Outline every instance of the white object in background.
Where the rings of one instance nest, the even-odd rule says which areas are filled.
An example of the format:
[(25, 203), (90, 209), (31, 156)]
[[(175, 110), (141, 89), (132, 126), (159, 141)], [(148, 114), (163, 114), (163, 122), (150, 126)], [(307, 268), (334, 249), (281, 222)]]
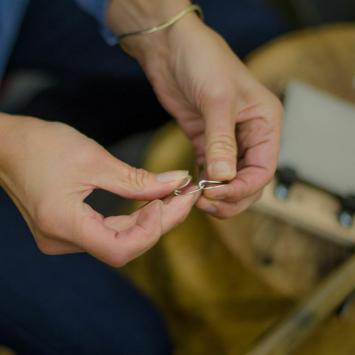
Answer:
[(282, 136), (281, 152), (278, 166), (288, 166), (294, 168), (301, 179), (339, 195), (346, 195), (355, 194), (355, 106), (328, 93), (320, 91), (306, 84), (293, 80), (286, 89), (285, 102), (285, 118)]

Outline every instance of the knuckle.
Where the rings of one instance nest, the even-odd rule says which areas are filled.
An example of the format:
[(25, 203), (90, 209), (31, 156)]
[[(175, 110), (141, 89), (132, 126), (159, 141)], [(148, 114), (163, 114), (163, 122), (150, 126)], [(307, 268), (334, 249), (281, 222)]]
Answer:
[(213, 137), (208, 143), (207, 147), (207, 151), (211, 153), (212, 154), (231, 154), (236, 155), (236, 143), (235, 138), (230, 136), (231, 135), (224, 134), (226, 135), (221, 135), (217, 137)]
[(149, 174), (146, 170), (138, 168), (132, 168), (128, 169), (128, 183), (139, 190), (146, 187), (148, 183), (149, 179)]
[[(90, 169), (96, 166), (97, 162), (97, 161), (106, 162), (107, 160), (107, 153), (103, 147), (98, 144), (91, 144), (90, 146), (76, 153), (73, 159), (77, 165), (85, 168)], [(93, 143), (97, 143), (90, 138), (87, 138)]]
[(229, 85), (225, 83), (223, 84), (225, 85), (215, 85), (213, 88), (209, 89), (207, 95), (206, 93), (206, 98), (208, 102), (212, 105), (223, 106), (229, 104), (233, 99), (232, 93), (234, 92), (233, 87), (233, 85)]

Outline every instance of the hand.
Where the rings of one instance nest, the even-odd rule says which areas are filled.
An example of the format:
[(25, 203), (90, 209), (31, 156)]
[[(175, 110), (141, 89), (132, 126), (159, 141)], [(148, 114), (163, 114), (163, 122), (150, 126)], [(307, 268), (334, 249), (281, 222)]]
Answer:
[(211, 180), (229, 180), (227, 185), (218, 189), (205, 191), (197, 206), (217, 217), (227, 218), (239, 213), (260, 197), (263, 188), (270, 180), (275, 172), (279, 148), (282, 114), (282, 107), (278, 99), (256, 80), (219, 35), (206, 26), (194, 14), (190, 14), (163, 33), (132, 37), (124, 42), (124, 48), (140, 62), (160, 101), (167, 111), (173, 115), (195, 147), (198, 165), (206, 169), (205, 175)]
[[(184, 171), (169, 172), (157, 175), (131, 167), (111, 155), (100, 145), (66, 125), (58, 123), (50, 123), (31, 118), (0, 115), (0, 182), (20, 210), (29, 227), (40, 250), (46, 254), (60, 254), (85, 251), (112, 266), (121, 266), (151, 248), (162, 235), (179, 223), (186, 217), (195, 202), (196, 196), (190, 195), (168, 198), (163, 201), (157, 200), (168, 195), (181, 184), (188, 174)], [(96, 187), (130, 199), (154, 200), (132, 214), (105, 218), (83, 201)]]

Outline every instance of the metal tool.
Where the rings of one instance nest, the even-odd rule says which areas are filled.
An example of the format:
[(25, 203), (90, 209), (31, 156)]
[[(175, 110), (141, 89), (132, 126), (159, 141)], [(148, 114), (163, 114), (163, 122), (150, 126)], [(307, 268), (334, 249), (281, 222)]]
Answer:
[(185, 194), (191, 194), (199, 192), (199, 191), (213, 189), (221, 187), (225, 185), (226, 183), (222, 181), (204, 180), (200, 180), (195, 189), (184, 193), (184, 190), (190, 185), (192, 178), (189, 178), (184, 184), (174, 191), (174, 195), (177, 196)]

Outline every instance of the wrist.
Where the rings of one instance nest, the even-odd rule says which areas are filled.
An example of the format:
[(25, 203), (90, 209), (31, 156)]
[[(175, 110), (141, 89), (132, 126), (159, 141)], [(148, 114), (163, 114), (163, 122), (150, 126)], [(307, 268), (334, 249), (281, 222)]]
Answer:
[(146, 73), (150, 66), (168, 60), (177, 56), (178, 49), (186, 42), (187, 37), (200, 31), (206, 27), (200, 17), (194, 12), (192, 12), (187, 14), (182, 18), (170, 26), (160, 31), (154, 33), (129, 37), (123, 40), (121, 44), (122, 49), (128, 54), (137, 60)]
[(0, 113), (0, 185), (3, 185), (6, 180), (7, 173), (11, 166), (13, 161), (21, 159), (26, 149), (20, 149), (25, 146), (28, 139), (29, 130), (37, 120), (39, 122), (41, 121), (30, 117), (25, 117)]
[(113, 0), (109, 0), (107, 7), (107, 21), (112, 31), (119, 36), (125, 33), (138, 31), (147, 28), (155, 26), (180, 11), (191, 3), (190, 0)]
[(12, 139), (8, 138), (13, 135), (12, 134), (14, 127), (17, 123), (16, 117), (4, 113), (0, 113), (0, 164), (0, 168), (1, 168), (3, 161), (3, 159), (8, 149), (8, 141)]
[(4, 174), (6, 169), (7, 161), (6, 157), (11, 154), (11, 147), (9, 147), (9, 141), (11, 141), (11, 138), (15, 123), (15, 120), (9, 115), (4, 113), (0, 113), (0, 185), (3, 186)]
[[(108, 7), (108, 22), (112, 30), (119, 35), (140, 31), (157, 26), (173, 17), (188, 7), (192, 3), (188, 0), (152, 0), (148, 2), (145, 0), (138, 0), (127, 2), (127, 0), (111, 0)], [(194, 11), (186, 14), (171, 25), (154, 33), (134, 35), (123, 39), (121, 43), (123, 50), (136, 59), (143, 66), (148, 58), (165, 56), (166, 52), (171, 50), (174, 46), (172, 42), (173, 34), (179, 28), (189, 27), (189, 24), (201, 25), (202, 21)]]

